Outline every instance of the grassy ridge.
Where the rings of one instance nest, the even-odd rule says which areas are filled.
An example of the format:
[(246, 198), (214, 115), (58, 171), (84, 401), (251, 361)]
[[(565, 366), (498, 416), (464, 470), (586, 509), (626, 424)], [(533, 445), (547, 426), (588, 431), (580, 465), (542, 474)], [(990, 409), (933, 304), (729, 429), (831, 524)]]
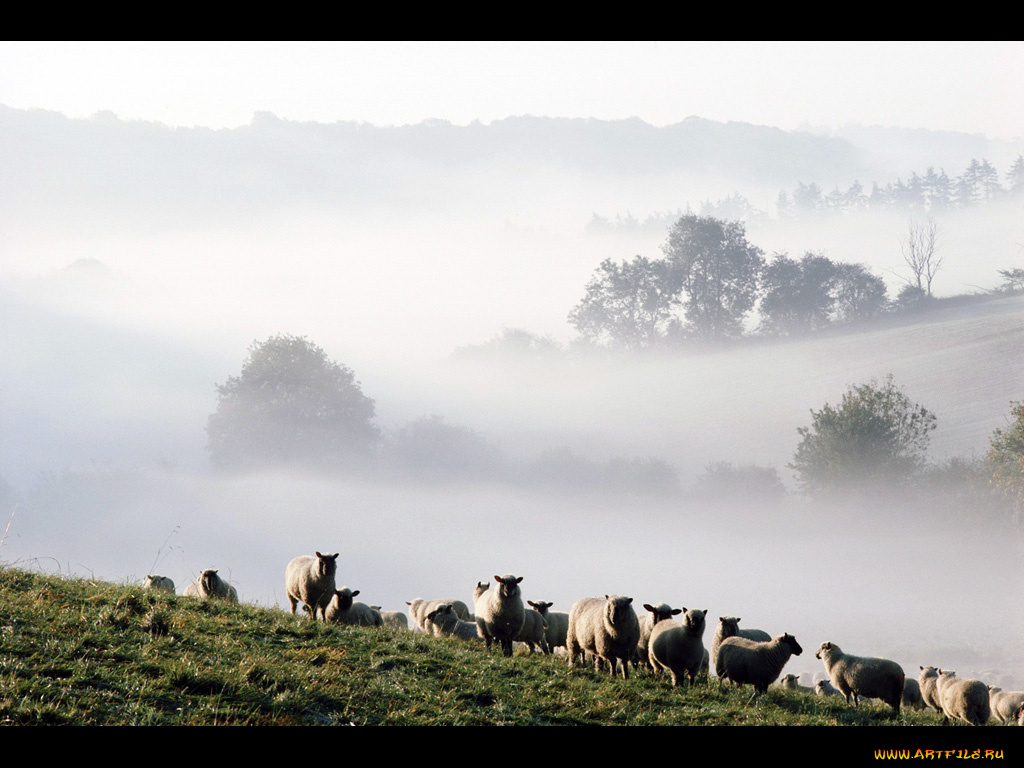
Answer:
[[(202, 724), (517, 725), (891, 725), (886, 709), (863, 706), (856, 710), (838, 701), (772, 690), (755, 707), (745, 704), (751, 690), (720, 689), (716, 682), (691, 691), (671, 689), (666, 679), (634, 674), (628, 682), (581, 667), (570, 670), (564, 658), (519, 652), (510, 660), (474, 644), (399, 631), (325, 625), (275, 609), (199, 601), (100, 582), (40, 575), (0, 568), (0, 724), (198, 725)], [(937, 714), (907, 712), (901, 724), (938, 724)]]

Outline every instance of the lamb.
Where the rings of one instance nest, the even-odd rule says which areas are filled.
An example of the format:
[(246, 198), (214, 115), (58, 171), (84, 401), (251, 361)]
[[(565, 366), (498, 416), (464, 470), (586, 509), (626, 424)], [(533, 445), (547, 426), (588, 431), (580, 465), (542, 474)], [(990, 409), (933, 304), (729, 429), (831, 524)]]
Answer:
[(738, 685), (749, 683), (754, 686), (754, 693), (748, 703), (755, 701), (776, 680), (791, 656), (802, 654), (802, 648), (793, 636), (787, 633), (768, 641), (755, 641), (737, 636), (726, 637), (719, 646), (716, 664), (716, 672), (722, 683), (727, 679)]
[(814, 689), (816, 695), (823, 697), (825, 697), (841, 695), (839, 691), (833, 686), (829, 680), (820, 680), (816, 682)]
[(719, 622), (712, 640), (710, 655), (711, 664), (716, 664), (718, 649), (724, 639), (728, 637), (737, 636), (760, 642), (766, 642), (772, 639), (768, 633), (758, 629), (741, 629), (737, 626), (742, 619), (735, 617), (719, 617)]
[(512, 656), (512, 643), (521, 630), (525, 621), (525, 610), (521, 596), (519, 585), (523, 578), (507, 574), (503, 576), (495, 576), (495, 587), (480, 591), (475, 603), (474, 611), (479, 635), (484, 638), (488, 651), (495, 640), (500, 643), (504, 656), (508, 657)]
[(639, 618), (640, 636), (632, 660), (635, 667), (643, 667), (655, 672), (655, 668), (651, 666), (649, 658), (649, 643), (651, 635), (656, 624), (663, 620), (669, 619), (673, 616), (683, 612), (683, 609), (672, 609), (667, 603), (660, 603), (656, 605), (643, 604), (647, 612)]
[(706, 610), (682, 608), (685, 612), (682, 623), (669, 620), (663, 620), (654, 625), (649, 643), (649, 662), (655, 671), (666, 669), (670, 670), (673, 686), (679, 686), (684, 674), (688, 674), (691, 687), (693, 686), (703, 664), (706, 654), (702, 639), (705, 630)]
[(565, 612), (553, 612), (549, 610), (553, 603), (541, 601), (536, 602), (527, 601), (530, 606), (543, 617), (547, 623), (546, 640), (550, 653), (557, 647), (566, 647), (569, 614)]
[(299, 602), (305, 603), (312, 618), (326, 620), (325, 616), (326, 608), (333, 598), (336, 588), (335, 578), (339, 553), (327, 556), (317, 551), (315, 557), (306, 555), (296, 557), (289, 562), (286, 568), (286, 589), (293, 616)]
[(974, 725), (983, 725), (989, 720), (991, 713), (988, 687), (979, 680), (955, 678), (955, 671), (939, 669), (936, 686), (944, 715), (947, 720), (959, 719)]
[(361, 592), (357, 590), (351, 590), (348, 586), (341, 589), (335, 591), (324, 613), (324, 620), (344, 624), (366, 626), (383, 626), (383, 621), (380, 613), (363, 602), (354, 602), (353, 598)]
[(920, 666), (921, 671), (918, 679), (923, 701), (927, 706), (941, 713), (943, 712), (940, 698), (937, 690), (938, 674), (939, 670), (931, 666)]
[(147, 589), (151, 589), (157, 591), (166, 591), (175, 594), (175, 585), (172, 579), (168, 577), (157, 575), (147, 575), (142, 586)]
[(595, 670), (604, 659), (609, 662), (611, 675), (615, 676), (616, 661), (621, 661), (623, 678), (628, 680), (628, 663), (636, 647), (640, 632), (638, 619), (632, 605), (632, 597), (606, 595), (603, 599), (598, 597), (582, 599), (573, 604), (569, 614), (567, 633), (567, 645), (570, 667), (574, 666), (577, 655), (584, 656), (587, 651), (595, 657)]
[(921, 710), (925, 709), (925, 704), (922, 695), (921, 689), (918, 681), (911, 677), (906, 677), (902, 697), (902, 706), (911, 708), (917, 710)]
[(546, 638), (547, 628), (547, 622), (543, 615), (536, 611), (524, 611), (524, 622), (522, 628), (514, 639), (527, 645), (532, 653), (536, 645), (546, 654), (550, 654), (551, 650)]
[(1010, 691), (1004, 692), (1000, 687), (989, 687), (989, 693), (990, 713), (992, 718), (1003, 724), (1015, 722), (1017, 718), (1017, 713), (1024, 705), (1024, 692), (1018, 691)]
[(471, 620), (471, 616), (465, 603), (454, 599), (440, 599), (426, 600), (418, 598), (405, 603), (410, 607), (410, 615), (417, 627), (430, 634), (439, 634), (427, 619), (427, 615), (432, 611), (446, 604), (452, 604), (457, 616), (463, 620)]
[(462, 621), (457, 615), (452, 604), (448, 603), (431, 611), (427, 617), (437, 630), (439, 635), (454, 636), (464, 640), (482, 642), (482, 638), (478, 635), (476, 622)]
[(216, 569), (207, 569), (202, 572), (198, 580), (188, 585), (183, 592), (183, 596), (195, 597), (203, 599), (224, 599), (235, 603), (239, 602), (236, 588), (220, 578)]
[(814, 693), (814, 689), (799, 684), (799, 676), (791, 673), (782, 677), (777, 684), (779, 688), (789, 690), (802, 692), (808, 694)]
[(869, 657), (860, 657), (846, 654), (836, 645), (829, 641), (822, 644), (815, 656), (823, 661), (826, 672), (833, 683), (843, 694), (848, 704), (852, 694), (855, 707), (859, 701), (858, 696), (878, 698), (893, 708), (894, 718), (898, 718), (903, 695), (905, 676), (903, 669), (896, 662), (885, 659)]

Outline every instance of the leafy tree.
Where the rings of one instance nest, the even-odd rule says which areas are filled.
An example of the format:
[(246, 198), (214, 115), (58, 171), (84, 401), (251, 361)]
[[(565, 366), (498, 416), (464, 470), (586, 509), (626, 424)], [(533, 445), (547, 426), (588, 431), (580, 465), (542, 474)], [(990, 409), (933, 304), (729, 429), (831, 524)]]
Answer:
[(569, 314), (568, 319), (586, 340), (601, 343), (606, 342), (625, 349), (634, 349), (652, 346), (663, 338), (673, 319), (672, 309), (676, 302), (667, 281), (668, 269), (665, 261), (648, 259), (638, 255), (632, 261), (619, 264), (610, 259), (603, 261), (586, 287), (586, 296)]
[(801, 439), (789, 468), (795, 471), (801, 488), (812, 494), (869, 484), (898, 484), (909, 480), (923, 467), (930, 434), (936, 428), (936, 417), (925, 408), (911, 401), (889, 374), (882, 385), (873, 379), (868, 383), (849, 387), (837, 408), (826, 403), (819, 411), (811, 410), (812, 420), (811, 426), (798, 428)]
[(216, 412), (210, 415), (207, 426), (208, 446), (214, 467), (230, 469), (249, 469), (281, 463), (294, 463), (334, 468), (369, 454), (380, 436), (373, 420), (375, 414), (374, 401), (364, 395), (351, 370), (329, 359), (323, 349), (301, 337), (279, 334), (262, 342), (254, 341), (239, 376), (231, 376), (223, 385), (217, 385), (218, 403)]
[(882, 314), (887, 308), (887, 293), (885, 283), (881, 278), (871, 274), (862, 264), (838, 263), (836, 267), (836, 272), (833, 287), (834, 302), (833, 307), (833, 317), (840, 322), (854, 322), (872, 318)]
[(761, 330), (769, 334), (790, 334), (816, 330), (829, 324), (834, 297), (832, 293), (836, 282), (836, 266), (829, 258), (808, 251), (798, 263), (784, 254), (777, 254), (771, 263), (764, 269), (761, 282), (762, 292), (760, 311), (762, 317)]
[(747, 242), (744, 226), (738, 222), (688, 214), (683, 216), (673, 225), (663, 249), (668, 263), (670, 285), (675, 289), (672, 293), (685, 292), (683, 301), (688, 328), (700, 339), (715, 340), (742, 335), (744, 317), (753, 307), (757, 295), (758, 281), (764, 265), (763, 251)]
[(481, 479), (500, 475), (505, 469), (505, 460), (500, 451), (480, 434), (469, 428), (447, 423), (441, 416), (435, 415), (412, 422), (399, 430), (389, 449), (400, 468), (411, 475), (424, 479), (441, 480), (464, 479)]
[(1011, 402), (1010, 414), (1013, 420), (1006, 429), (996, 428), (990, 440), (990, 446), (986, 461), (990, 469), (992, 483), (1003, 492), (1013, 505), (1018, 519), (1024, 516), (1024, 402)]

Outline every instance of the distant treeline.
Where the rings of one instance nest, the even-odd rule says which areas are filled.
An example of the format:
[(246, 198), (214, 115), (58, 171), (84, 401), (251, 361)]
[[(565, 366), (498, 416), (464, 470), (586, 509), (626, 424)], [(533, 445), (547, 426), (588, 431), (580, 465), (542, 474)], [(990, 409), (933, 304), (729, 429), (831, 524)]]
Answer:
[[(999, 171), (987, 160), (972, 159), (966, 170), (958, 177), (950, 178), (944, 169), (928, 168), (923, 175), (913, 171), (906, 183), (900, 178), (883, 186), (873, 181), (869, 193), (857, 179), (845, 191), (837, 187), (827, 194), (815, 181), (808, 184), (799, 182), (793, 190), (781, 190), (777, 198), (775, 216), (780, 220), (864, 210), (897, 210), (913, 214), (932, 213), (965, 208), (996, 201), (1012, 196), (1024, 196), (1024, 154), (1015, 161), (1001, 183)], [(612, 230), (665, 230), (686, 213), (693, 213), (693, 207), (689, 203), (685, 210), (655, 212), (640, 220), (628, 212), (610, 218), (594, 213), (586, 228), (592, 232)], [(705, 200), (699, 204), (699, 215), (741, 221), (747, 223), (771, 219), (771, 214), (754, 206), (747, 198), (737, 192), (716, 201)]]

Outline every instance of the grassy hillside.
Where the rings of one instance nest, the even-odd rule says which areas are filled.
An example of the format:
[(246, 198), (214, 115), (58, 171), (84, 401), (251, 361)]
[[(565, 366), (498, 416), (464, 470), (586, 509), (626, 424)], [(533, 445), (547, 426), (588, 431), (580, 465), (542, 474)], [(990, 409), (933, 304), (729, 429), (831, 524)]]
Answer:
[[(755, 707), (745, 704), (751, 691), (720, 690), (716, 683), (690, 691), (672, 689), (665, 679), (636, 675), (626, 682), (582, 668), (568, 669), (564, 658), (518, 652), (511, 660), (470, 643), (403, 632), (323, 625), (273, 609), (205, 602), (148, 592), (140, 588), (0, 569), (0, 724), (174, 725), (227, 724), (238, 725), (487, 725), (891, 725), (886, 709), (863, 706), (856, 710), (838, 701), (827, 702), (791, 692), (771, 691)], [(900, 725), (937, 725), (937, 714), (907, 712)]]

